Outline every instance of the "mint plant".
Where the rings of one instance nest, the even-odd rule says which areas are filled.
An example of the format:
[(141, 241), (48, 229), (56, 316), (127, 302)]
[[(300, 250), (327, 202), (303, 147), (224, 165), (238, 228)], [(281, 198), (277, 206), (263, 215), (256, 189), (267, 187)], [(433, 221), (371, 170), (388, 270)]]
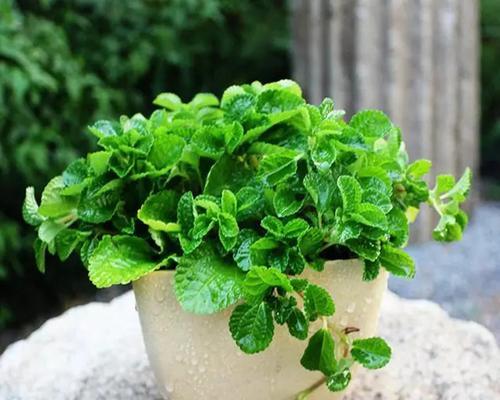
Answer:
[[(101, 149), (71, 163), (61, 175), (52, 179), (43, 190), (39, 206), (32, 187), (27, 189), (23, 212), (24, 219), (39, 231), (34, 247), (38, 268), (44, 272), (46, 251), (64, 260), (77, 252), (97, 288), (128, 283), (159, 269), (175, 269), (174, 286), (176, 297), (184, 310), (197, 314), (212, 314), (234, 305), (228, 328), (239, 349), (250, 354), (265, 350), (271, 342), (277, 325), (285, 325), (292, 337), (309, 342), (300, 362), (305, 369), (323, 372), (326, 385), (333, 391), (343, 390), (349, 383), (351, 366), (357, 362), (367, 368), (381, 368), (389, 362), (391, 350), (382, 338), (350, 339), (355, 326), (341, 330), (327, 321), (336, 311), (330, 292), (300, 276), (307, 267), (322, 272), (326, 260), (358, 258), (364, 261), (364, 280), (374, 280), (382, 268), (397, 276), (411, 278), (416, 274), (413, 260), (403, 249), (408, 240), (409, 222), (414, 219), (422, 202), (431, 205), (441, 217), (433, 236), (438, 241), (460, 240), (468, 218), (459, 207), (469, 193), (471, 174), (468, 169), (458, 181), (448, 175), (439, 176), (432, 191), (424, 179), (432, 164), (425, 159), (409, 163), (399, 129), (381, 111), (367, 110), (357, 113), (346, 123), (343, 112), (335, 109), (331, 99), (326, 99), (318, 106), (305, 103), (298, 85), (288, 79), (263, 85), (259, 82), (227, 88), (220, 100), (212, 94), (200, 93), (185, 105), (176, 94), (162, 93), (153, 101), (159, 108), (148, 118), (138, 114), (115, 121), (99, 121), (89, 128)], [(310, 324), (318, 319), (322, 321), (321, 329), (311, 333)], [(318, 385), (314, 385), (297, 396), (303, 400)]]

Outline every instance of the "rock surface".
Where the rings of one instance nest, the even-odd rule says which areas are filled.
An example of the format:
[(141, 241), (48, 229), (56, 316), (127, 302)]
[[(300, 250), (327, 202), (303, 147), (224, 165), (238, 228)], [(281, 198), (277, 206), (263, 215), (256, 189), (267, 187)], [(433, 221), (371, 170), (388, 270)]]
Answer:
[[(0, 358), (0, 400), (161, 400), (146, 359), (132, 293), (127, 293), (108, 304), (94, 303), (72, 309), (61, 316), (48, 321), (27, 339), (11, 345)], [(380, 332), (393, 346), (393, 361), (383, 370), (360, 372), (345, 400), (487, 400), (500, 399), (500, 352), (492, 334), (476, 323), (451, 319), (439, 306), (427, 301), (404, 300), (389, 292), (383, 304)]]

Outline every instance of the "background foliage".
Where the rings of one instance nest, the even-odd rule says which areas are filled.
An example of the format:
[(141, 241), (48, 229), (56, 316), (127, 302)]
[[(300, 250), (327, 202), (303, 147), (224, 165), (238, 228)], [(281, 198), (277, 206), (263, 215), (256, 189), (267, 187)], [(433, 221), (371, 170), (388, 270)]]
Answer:
[(33, 267), (31, 230), (21, 222), (20, 207), (26, 185), (34, 185), (38, 190), (69, 161), (88, 151), (90, 143), (82, 128), (97, 118), (112, 118), (139, 110), (150, 111), (153, 95), (166, 90), (176, 92), (185, 98), (202, 89), (218, 93), (231, 83), (255, 80), (270, 81), (289, 75), (287, 6), (284, 0), (259, 0), (248, 2), (233, 0), (64, 0), (26, 1), (0, 0), (0, 174), (4, 196), (0, 196), (0, 326), (15, 326), (32, 319), (48, 309), (58, 310), (70, 299), (93, 290), (83, 277), (87, 273), (80, 267), (50, 265), (44, 278)]

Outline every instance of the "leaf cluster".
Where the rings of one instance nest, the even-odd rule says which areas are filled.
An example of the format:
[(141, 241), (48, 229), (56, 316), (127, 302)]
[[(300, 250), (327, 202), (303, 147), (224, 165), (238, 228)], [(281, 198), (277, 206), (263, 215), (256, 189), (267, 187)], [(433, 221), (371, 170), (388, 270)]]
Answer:
[(175, 268), (175, 295), (185, 311), (210, 315), (237, 303), (229, 322), (229, 330), (237, 345), (248, 354), (260, 352), (270, 345), (277, 325), (285, 325), (292, 336), (306, 341), (311, 323), (321, 318), (324, 326), (312, 335), (301, 362), (305, 368), (324, 372), (330, 390), (342, 390), (349, 382), (351, 364), (356, 361), (371, 369), (387, 364), (391, 349), (379, 338), (348, 340), (347, 333), (335, 333), (337, 346), (327, 319), (336, 311), (329, 291), (299, 276), (307, 267), (322, 271), (325, 259), (358, 258), (365, 261), (364, 280), (374, 280), (382, 267), (397, 276), (412, 278), (416, 272), (412, 258), (402, 249), (408, 241), (409, 218), (424, 201), (434, 206), (443, 217), (434, 234), (437, 240), (458, 240), (467, 220), (458, 205), (466, 199), (470, 184), (470, 171), (457, 182), (447, 175), (438, 177), (436, 188), (430, 191), (423, 177), (431, 165), (425, 159), (409, 164), (399, 130), (381, 111), (369, 110), (358, 112), (347, 123), (329, 98), (317, 106), (306, 103), (296, 82), (285, 80), (264, 84), (258, 83), (229, 87), (219, 99), (211, 93), (199, 93), (186, 103), (173, 93), (161, 93), (153, 102), (160, 107), (147, 118), (140, 114), (114, 121), (99, 121), (89, 127), (100, 149), (72, 163), (46, 185), (38, 205), (33, 189), (28, 187), (22, 216), (39, 231), (35, 247), (39, 269), (44, 270), (45, 251), (65, 259), (77, 251), (89, 272), (89, 279), (98, 287), (128, 283), (160, 268)]

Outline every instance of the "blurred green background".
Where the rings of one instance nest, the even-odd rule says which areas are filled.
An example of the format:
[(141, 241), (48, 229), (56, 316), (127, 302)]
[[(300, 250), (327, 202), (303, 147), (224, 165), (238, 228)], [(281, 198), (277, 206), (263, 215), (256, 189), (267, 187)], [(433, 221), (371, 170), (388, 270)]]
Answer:
[[(218, 94), (228, 85), (258, 79), (266, 82), (291, 75), (290, 56), (289, 8), (287, 0), (39, 0), (0, 0), (0, 170), (2, 193), (0, 197), (0, 330), (19, 336), (21, 327), (32, 328), (47, 317), (96, 294), (86, 278), (86, 272), (76, 259), (62, 265), (50, 258), (46, 276), (40, 275), (34, 266), (31, 244), (33, 239), (32, 229), (22, 223), (20, 208), (26, 186), (34, 185), (38, 193), (49, 178), (60, 172), (66, 163), (87, 151), (92, 146), (84, 126), (99, 118), (114, 118), (122, 114), (151, 111), (151, 99), (160, 91), (174, 91), (187, 98), (199, 91), (212, 91)], [(481, 62), (482, 94), (482, 175), (500, 180), (500, 160), (497, 154), (500, 146), (500, 0), (481, 0), (482, 58)]]

